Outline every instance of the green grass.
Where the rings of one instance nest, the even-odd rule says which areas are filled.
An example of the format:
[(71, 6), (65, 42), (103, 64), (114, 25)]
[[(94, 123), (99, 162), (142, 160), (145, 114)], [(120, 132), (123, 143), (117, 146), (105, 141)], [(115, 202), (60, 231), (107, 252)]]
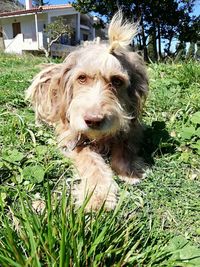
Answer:
[[(45, 266), (133, 266), (141, 267), (148, 266), (186, 266), (200, 266), (200, 171), (199, 167), (200, 147), (200, 120), (199, 111), (200, 67), (198, 63), (192, 62), (176, 64), (153, 64), (149, 66), (150, 86), (150, 93), (144, 113), (144, 120), (147, 125), (142, 153), (151, 166), (148, 177), (136, 187), (119, 183), (121, 189), (119, 203), (115, 210), (110, 212), (105, 212), (103, 208), (96, 213), (84, 213), (84, 205), (80, 208), (74, 207), (70, 192), (70, 188), (73, 183), (73, 167), (70, 161), (59, 153), (54, 136), (50, 129), (43, 127), (39, 128), (34, 125), (34, 113), (24, 100), (24, 91), (28, 86), (33, 75), (37, 73), (39, 64), (43, 63), (46, 59), (28, 56), (20, 57), (1, 54), (0, 59), (0, 172), (0, 266), (28, 266), (32, 267)], [(35, 212), (32, 207), (33, 202), (39, 199), (47, 203), (44, 212)]]

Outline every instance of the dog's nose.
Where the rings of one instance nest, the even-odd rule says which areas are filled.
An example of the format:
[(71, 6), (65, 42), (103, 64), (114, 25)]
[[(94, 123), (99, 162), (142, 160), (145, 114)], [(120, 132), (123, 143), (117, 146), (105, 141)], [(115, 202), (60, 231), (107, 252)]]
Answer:
[(84, 120), (88, 127), (95, 129), (95, 128), (99, 128), (102, 124), (104, 120), (104, 116), (101, 114), (87, 114), (84, 116)]

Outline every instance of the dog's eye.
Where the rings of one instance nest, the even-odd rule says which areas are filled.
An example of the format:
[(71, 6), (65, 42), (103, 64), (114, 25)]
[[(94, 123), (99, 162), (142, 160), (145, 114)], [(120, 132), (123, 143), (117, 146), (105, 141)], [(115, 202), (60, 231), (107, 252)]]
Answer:
[(86, 83), (87, 79), (86, 75), (80, 75), (78, 78), (79, 83), (83, 84)]
[(111, 82), (114, 87), (120, 87), (124, 84), (124, 80), (120, 77), (116, 76), (114, 76), (111, 78)]

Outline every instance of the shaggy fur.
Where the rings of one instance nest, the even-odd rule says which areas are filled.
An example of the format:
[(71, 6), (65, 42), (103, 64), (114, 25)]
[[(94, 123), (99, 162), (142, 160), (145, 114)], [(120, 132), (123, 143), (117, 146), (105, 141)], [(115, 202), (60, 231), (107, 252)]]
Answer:
[(27, 91), (27, 96), (31, 101), (34, 107), (36, 115), (36, 120), (40, 120), (54, 126), (58, 137), (59, 146), (67, 157), (72, 158), (77, 169), (81, 182), (73, 191), (77, 204), (81, 205), (88, 194), (93, 192), (86, 209), (98, 209), (105, 202), (106, 209), (112, 209), (116, 206), (118, 186), (113, 179), (113, 171), (123, 180), (131, 184), (137, 183), (143, 176), (142, 162), (137, 155), (142, 135), (142, 128), (139, 121), (142, 106), (147, 94), (148, 84), (145, 68), (142, 58), (136, 53), (129, 51), (129, 45), (136, 32), (135, 25), (122, 20), (122, 15), (119, 11), (112, 19), (109, 29), (109, 44), (92, 43), (84, 47), (80, 47), (69, 55), (62, 64), (53, 64), (48, 66), (35, 77), (32, 84)]

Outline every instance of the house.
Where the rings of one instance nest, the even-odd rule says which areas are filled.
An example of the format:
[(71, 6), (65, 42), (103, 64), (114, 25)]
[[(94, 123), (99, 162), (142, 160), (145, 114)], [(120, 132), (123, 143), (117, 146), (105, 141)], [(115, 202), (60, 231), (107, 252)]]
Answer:
[[(70, 24), (73, 30), (73, 33), (69, 39), (66, 35), (58, 41), (61, 43), (57, 43), (52, 46), (52, 53), (54, 54), (71, 49), (82, 41), (93, 40), (96, 36), (96, 31), (93, 25), (97, 19), (89, 14), (82, 14), (74, 9), (74, 8), (71, 4), (57, 5), (48, 5), (36, 7), (32, 7), (32, 0), (25, 0), (25, 9), (8, 12), (0, 13), (0, 38), (3, 39), (4, 44), (3, 44), (5, 52), (22, 54), (25, 51), (43, 51), (47, 46), (48, 39), (44, 30), (49, 23), (53, 22), (56, 18), (61, 16), (66, 23)], [(98, 30), (98, 35), (104, 35), (104, 33)]]

